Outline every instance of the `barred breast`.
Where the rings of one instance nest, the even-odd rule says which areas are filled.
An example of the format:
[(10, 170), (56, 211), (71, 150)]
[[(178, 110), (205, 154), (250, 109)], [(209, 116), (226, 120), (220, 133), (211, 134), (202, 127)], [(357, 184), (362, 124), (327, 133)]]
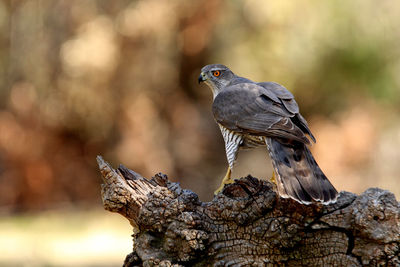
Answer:
[(238, 133), (230, 130), (221, 125), (219, 125), (222, 134), (224, 139), (225, 145), (226, 155), (230, 168), (232, 169), (235, 162), (236, 161), (239, 148), (250, 149), (261, 146), (266, 146), (265, 140), (265, 136), (258, 136)]
[(219, 124), (220, 129), (225, 143), (225, 148), (227, 160), (230, 168), (232, 169), (237, 157), (239, 147), (243, 142), (243, 135), (232, 131)]

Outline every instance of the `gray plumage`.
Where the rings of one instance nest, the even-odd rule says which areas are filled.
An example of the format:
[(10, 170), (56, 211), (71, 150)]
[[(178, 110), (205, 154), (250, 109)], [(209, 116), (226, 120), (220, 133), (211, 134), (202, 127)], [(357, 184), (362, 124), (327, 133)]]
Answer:
[(204, 82), (212, 89), (214, 101), (212, 107), (215, 119), (219, 125), (224, 138), (227, 157), (230, 168), (233, 168), (239, 148), (252, 148), (258, 146), (267, 146), (277, 177), (277, 186), (279, 193), (282, 197), (290, 197), (302, 203), (307, 204), (313, 201), (328, 203), (336, 200), (337, 192), (321, 170), (307, 147), (315, 139), (310, 130), (306, 121), (299, 112), (299, 108), (293, 96), (285, 87), (273, 82), (265, 82), (257, 83), (245, 78), (236, 75), (224, 65), (216, 64), (203, 67), (198, 82)]

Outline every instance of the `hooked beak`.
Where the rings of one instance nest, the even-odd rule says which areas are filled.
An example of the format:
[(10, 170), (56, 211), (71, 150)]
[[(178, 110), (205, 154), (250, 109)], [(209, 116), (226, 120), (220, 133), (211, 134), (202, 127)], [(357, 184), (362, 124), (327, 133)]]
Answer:
[(200, 85), (200, 83), (205, 81), (206, 79), (205, 74), (202, 72), (198, 78), (198, 82)]

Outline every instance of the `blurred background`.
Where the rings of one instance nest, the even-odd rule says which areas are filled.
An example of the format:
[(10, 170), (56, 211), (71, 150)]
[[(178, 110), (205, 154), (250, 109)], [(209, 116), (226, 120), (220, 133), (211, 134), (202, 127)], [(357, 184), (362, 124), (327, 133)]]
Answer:
[[(277, 81), (293, 93), (317, 140), (312, 150), (319, 164), (337, 189), (360, 193), (371, 186), (391, 190), (399, 200), (400, 146), (400, 2), (363, 0), (337, 1), (301, 0), (297, 1), (147, 0), (128, 1), (84, 0), (53, 1), (39, 0), (0, 1), (0, 266), (120, 266), (124, 258), (131, 250), (131, 227), (126, 219), (102, 210), (100, 194), (100, 177), (94, 157), (99, 154), (116, 167), (121, 163), (149, 178), (158, 172), (167, 173), (172, 180), (197, 193), (202, 201), (210, 200), (227, 168), (222, 137), (211, 113), (212, 92), (204, 85), (198, 85), (197, 80), (201, 67), (213, 63), (225, 64), (238, 74), (256, 81)], [(252, 151), (242, 151), (232, 177), (240, 177), (249, 174), (265, 179), (271, 176), (272, 168), (265, 148)]]

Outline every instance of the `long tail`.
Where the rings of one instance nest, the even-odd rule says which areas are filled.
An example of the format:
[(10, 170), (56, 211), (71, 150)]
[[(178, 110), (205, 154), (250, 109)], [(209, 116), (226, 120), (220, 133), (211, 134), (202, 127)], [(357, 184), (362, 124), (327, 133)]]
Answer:
[(292, 198), (303, 204), (309, 204), (313, 201), (321, 202), (327, 204), (336, 201), (338, 193), (319, 167), (311, 153), (305, 144), (298, 142), (293, 142), (285, 140), (266, 138), (266, 141), (269, 153), (271, 157), (274, 169), (277, 175), (277, 186), (280, 196)]

